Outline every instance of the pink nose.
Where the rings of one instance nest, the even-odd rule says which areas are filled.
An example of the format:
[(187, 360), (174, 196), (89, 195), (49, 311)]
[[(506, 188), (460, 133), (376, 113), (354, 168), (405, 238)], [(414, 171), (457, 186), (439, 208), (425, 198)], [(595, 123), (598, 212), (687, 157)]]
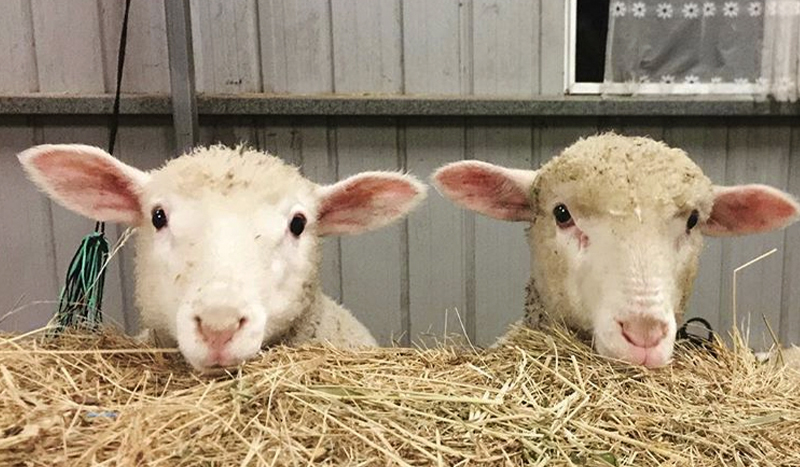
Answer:
[(666, 337), (668, 330), (668, 323), (656, 318), (645, 315), (637, 315), (625, 321), (617, 321), (620, 325), (622, 334), (629, 343), (638, 347), (647, 348), (655, 347)]
[(245, 322), (245, 318), (240, 319), (231, 325), (221, 328), (210, 326), (208, 322), (204, 323), (198, 316), (196, 319), (198, 331), (202, 339), (211, 349), (218, 350), (222, 350), (233, 338), (240, 328), (241, 329)]

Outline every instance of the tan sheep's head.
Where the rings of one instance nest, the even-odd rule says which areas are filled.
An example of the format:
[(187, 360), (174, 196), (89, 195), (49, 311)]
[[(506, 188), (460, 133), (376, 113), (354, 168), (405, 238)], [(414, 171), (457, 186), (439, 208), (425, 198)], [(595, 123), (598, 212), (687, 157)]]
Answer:
[(665, 365), (672, 356), (677, 318), (683, 313), (692, 289), (704, 236), (743, 235), (783, 228), (797, 220), (800, 208), (792, 196), (765, 185), (715, 186), (683, 151), (643, 137), (626, 137), (608, 133), (579, 140), (537, 171), (509, 169), (478, 161), (455, 162), (439, 169), (432, 178), (441, 193), (460, 205), (497, 219), (528, 222), (532, 262), (530, 293), (551, 316), (563, 319), (569, 326), (591, 334), (598, 353), (651, 367)]
[(412, 177), (392, 172), (364, 172), (331, 185), (320, 186), (304, 178), (297, 169), (268, 154), (242, 148), (212, 146), (172, 160), (156, 171), (144, 172), (124, 164), (98, 148), (80, 145), (41, 145), (18, 155), (30, 178), (56, 202), (91, 219), (123, 223), (137, 228), (136, 296), (144, 326), (155, 330), (170, 343), (176, 343), (187, 360), (197, 368), (232, 365), (254, 356), (263, 344), (279, 340), (312, 305), (319, 292), (318, 279), (319, 236), (353, 234), (375, 229), (401, 218), (424, 197), (425, 187)]

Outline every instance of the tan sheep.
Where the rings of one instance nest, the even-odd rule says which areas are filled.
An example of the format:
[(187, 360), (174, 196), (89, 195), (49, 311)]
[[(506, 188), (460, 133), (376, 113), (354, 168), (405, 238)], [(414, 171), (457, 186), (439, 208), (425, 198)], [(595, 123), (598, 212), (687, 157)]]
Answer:
[(404, 216), (425, 197), (426, 188), (411, 176), (388, 172), (364, 172), (328, 186), (320, 186), (304, 178), (297, 169), (272, 156), (241, 147), (235, 149), (219, 146), (200, 149), (168, 162), (150, 174), (124, 164), (98, 148), (80, 145), (41, 145), (20, 153), (19, 158), (31, 179), (53, 199), (79, 214), (101, 221), (119, 222), (137, 227), (136, 298), (143, 326), (153, 331), (165, 345), (177, 345), (187, 360), (197, 368), (234, 365), (255, 355), (263, 345), (327, 341), (342, 348), (377, 345), (369, 331), (346, 310), (321, 292), (318, 276), (321, 236), (358, 233), (379, 228)]
[(764, 185), (719, 186), (713, 184), (683, 151), (643, 137), (627, 137), (609, 133), (579, 140), (537, 171), (509, 169), (478, 161), (455, 162), (439, 169), (432, 178), (439, 191), (460, 205), (495, 218), (529, 223), (528, 237), (531, 250), (532, 271), (527, 290), (525, 324), (537, 328), (545, 316), (562, 321), (591, 340), (601, 354), (652, 367), (666, 364), (672, 356), (677, 319), (683, 314), (692, 289), (704, 235), (718, 236), (751, 234), (783, 228), (796, 220), (800, 209), (793, 196)]

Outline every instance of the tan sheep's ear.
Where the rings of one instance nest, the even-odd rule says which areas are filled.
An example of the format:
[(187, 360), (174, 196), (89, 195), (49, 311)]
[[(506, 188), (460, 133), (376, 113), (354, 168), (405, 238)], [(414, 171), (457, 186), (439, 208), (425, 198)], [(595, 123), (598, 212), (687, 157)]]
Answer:
[(149, 177), (145, 173), (122, 163), (101, 149), (91, 146), (72, 144), (42, 145), (33, 147), (19, 154), (18, 157), (30, 179), (51, 198), (68, 209), (94, 220), (138, 225), (143, 219), (140, 197), (141, 189)]
[(476, 160), (469, 160), (451, 163), (440, 168), (433, 174), (432, 179), (438, 191), (457, 204), (485, 215), (502, 220), (517, 221), (530, 221), (532, 216), (529, 193), (538, 172), (531, 170), (510, 169)]
[(382, 227), (401, 218), (417, 206), (426, 196), (426, 187), (413, 176), (390, 172), (366, 172), (353, 176), (334, 184), (319, 188), (320, 199), (317, 217), (317, 231), (320, 235), (357, 234)]
[(720, 186), (714, 186), (714, 201), (710, 217), (701, 227), (703, 234), (711, 236), (730, 236), (743, 235), (767, 232), (783, 228), (795, 222), (800, 215), (800, 205), (792, 196), (782, 191), (766, 185), (752, 184), (726, 187)]

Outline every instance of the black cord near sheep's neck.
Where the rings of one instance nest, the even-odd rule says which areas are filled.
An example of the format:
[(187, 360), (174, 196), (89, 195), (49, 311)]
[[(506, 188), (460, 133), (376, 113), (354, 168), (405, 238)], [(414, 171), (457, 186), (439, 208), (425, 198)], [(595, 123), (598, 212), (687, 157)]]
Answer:
[[(60, 294), (59, 305), (55, 318), (55, 327), (50, 335), (58, 334), (70, 327), (97, 329), (102, 322), (102, 302), (107, 261), (109, 257), (109, 245), (105, 235), (105, 222), (97, 222), (93, 233), (84, 237), (67, 270), (65, 285)], [(108, 153), (113, 155), (119, 124), (122, 76), (123, 76), (131, 0), (126, 0), (118, 53), (115, 97), (109, 127)]]

